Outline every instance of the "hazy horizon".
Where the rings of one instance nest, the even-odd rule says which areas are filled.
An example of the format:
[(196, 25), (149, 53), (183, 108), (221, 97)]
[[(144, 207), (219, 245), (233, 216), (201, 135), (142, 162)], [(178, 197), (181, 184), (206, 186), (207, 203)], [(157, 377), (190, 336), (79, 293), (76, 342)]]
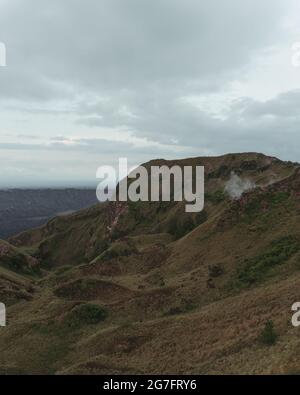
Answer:
[[(90, 182), (83, 180), (82, 181), (78, 180), (68, 181), (64, 180), (60, 182), (56, 180), (42, 180), (34, 182), (19, 182), (12, 184), (0, 184), (0, 190), (11, 190), (15, 189), (30, 190), (40, 189), (44, 190), (49, 189), (53, 190), (78, 189), (96, 189), (98, 184), (99, 184), (99, 180), (95, 178), (95, 181), (90, 181)], [(229, 155), (246, 154), (251, 152), (229, 152), (218, 155), (209, 155), (206, 157), (211, 157)], [(174, 157), (170, 158), (152, 158), (149, 160), (176, 160), (187, 159), (187, 157), (179, 157), (175, 158)], [(119, 163), (115, 162), (111, 164), (115, 169), (118, 176), (118, 164)], [(277, 159), (284, 161), (289, 161), (289, 159), (285, 160), (277, 157)], [(266, 155), (264, 152), (258, 152), (256, 153)], [(197, 158), (200, 156), (192, 156), (191, 158)], [(143, 164), (141, 163), (137, 163), (136, 166)], [(300, 163), (297, 161), (291, 161), (293, 162)], [(267, 155), (271, 157), (274, 155)]]

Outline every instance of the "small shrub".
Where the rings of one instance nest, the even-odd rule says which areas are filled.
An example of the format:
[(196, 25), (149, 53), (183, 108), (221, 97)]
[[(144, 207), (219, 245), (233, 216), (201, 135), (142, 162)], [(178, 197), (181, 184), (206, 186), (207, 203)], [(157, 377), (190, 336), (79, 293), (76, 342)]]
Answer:
[(185, 303), (184, 310), (184, 312), (188, 312), (186, 313), (193, 311), (198, 308), (198, 305), (192, 301), (191, 300), (187, 300)]
[(218, 204), (222, 202), (226, 199), (226, 197), (223, 191), (219, 190), (216, 191), (211, 193), (205, 193), (205, 200), (213, 204)]
[(166, 311), (164, 315), (167, 316), (177, 315), (181, 314), (185, 314), (190, 312), (198, 308), (198, 305), (193, 302), (194, 301), (188, 300), (184, 300), (181, 306), (174, 306), (170, 308)]
[(102, 253), (99, 258), (103, 260), (109, 260), (114, 258), (131, 256), (130, 255), (137, 252), (135, 246), (128, 243), (119, 241), (120, 242), (115, 242), (112, 246)]
[(178, 315), (183, 313), (182, 309), (179, 307), (172, 307), (164, 314), (167, 316)]
[(244, 209), (245, 211), (245, 220), (248, 222), (250, 222), (255, 218), (261, 213), (261, 201), (260, 197), (256, 196), (246, 204)]
[(105, 320), (107, 317), (107, 311), (100, 306), (99, 305), (87, 303), (88, 304), (82, 304), (75, 307), (70, 313), (67, 319), (68, 326), (73, 327), (79, 327), (83, 325), (94, 325)]
[(112, 231), (111, 236), (112, 240), (115, 241), (125, 236), (131, 230), (119, 228), (117, 225)]
[(196, 226), (198, 226), (206, 222), (208, 218), (208, 216), (205, 210), (202, 210), (202, 211), (196, 214), (195, 218), (195, 222)]
[(165, 281), (162, 277), (159, 281), (159, 286), (161, 287), (165, 287), (166, 283), (165, 285)]
[(217, 264), (209, 266), (209, 276), (213, 278), (219, 277), (220, 276), (224, 274), (224, 269), (222, 265), (220, 264)]
[(188, 215), (184, 214), (181, 218), (176, 215), (171, 218), (168, 224), (168, 233), (169, 233), (174, 236), (176, 240), (181, 238), (187, 234), (195, 228), (195, 224), (192, 217)]
[(273, 321), (270, 321), (266, 322), (265, 326), (261, 333), (259, 337), (260, 342), (265, 345), (270, 346), (275, 344), (277, 340), (278, 336), (274, 329), (274, 326)]
[(288, 200), (290, 196), (288, 192), (285, 192), (281, 191), (273, 194), (270, 194), (269, 199), (270, 203), (272, 203), (274, 205), (280, 204)]

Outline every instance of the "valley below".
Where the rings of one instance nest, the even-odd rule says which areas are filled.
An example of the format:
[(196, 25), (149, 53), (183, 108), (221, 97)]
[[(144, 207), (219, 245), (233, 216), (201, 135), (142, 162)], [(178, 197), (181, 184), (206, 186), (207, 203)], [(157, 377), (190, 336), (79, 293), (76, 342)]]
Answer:
[(44, 224), (52, 218), (56, 216), (69, 214), (75, 211), (91, 206), (97, 202), (96, 194), (94, 189), (9, 189), (5, 190), (0, 190), (0, 239), (5, 239), (11, 236), (32, 228), (35, 228)]

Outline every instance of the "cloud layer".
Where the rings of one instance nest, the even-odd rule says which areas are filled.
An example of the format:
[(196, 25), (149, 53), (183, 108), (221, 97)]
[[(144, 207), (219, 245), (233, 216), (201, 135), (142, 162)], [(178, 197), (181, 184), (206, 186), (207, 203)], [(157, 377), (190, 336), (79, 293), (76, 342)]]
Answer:
[(216, 0), (100, 0), (0, 0), (0, 40), (6, 44), (8, 67), (0, 69), (0, 109), (2, 121), (0, 125), (0, 163), (7, 176), (0, 179), (0, 185), (41, 182), (52, 184), (57, 176), (63, 182), (91, 183), (98, 165), (108, 164), (120, 156), (128, 156), (133, 165), (155, 157), (175, 157), (197, 155), (211, 155), (237, 151), (260, 151), (295, 160), (300, 156), (297, 149), (299, 117), (297, 107), (300, 96), (300, 69), (292, 68), (290, 48), (293, 42), (300, 39), (300, 30), (294, 17), (299, 8), (295, 0), (230, 0), (223, 2)]

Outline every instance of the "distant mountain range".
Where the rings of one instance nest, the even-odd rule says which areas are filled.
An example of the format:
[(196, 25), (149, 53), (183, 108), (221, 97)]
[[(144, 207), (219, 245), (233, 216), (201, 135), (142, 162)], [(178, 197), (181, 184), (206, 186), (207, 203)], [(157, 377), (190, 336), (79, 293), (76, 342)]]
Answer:
[(37, 227), (44, 224), (53, 217), (71, 213), (77, 210), (85, 208), (96, 203), (97, 201), (95, 189), (11, 189), (7, 190), (0, 190), (0, 239), (5, 239), (28, 229)]

